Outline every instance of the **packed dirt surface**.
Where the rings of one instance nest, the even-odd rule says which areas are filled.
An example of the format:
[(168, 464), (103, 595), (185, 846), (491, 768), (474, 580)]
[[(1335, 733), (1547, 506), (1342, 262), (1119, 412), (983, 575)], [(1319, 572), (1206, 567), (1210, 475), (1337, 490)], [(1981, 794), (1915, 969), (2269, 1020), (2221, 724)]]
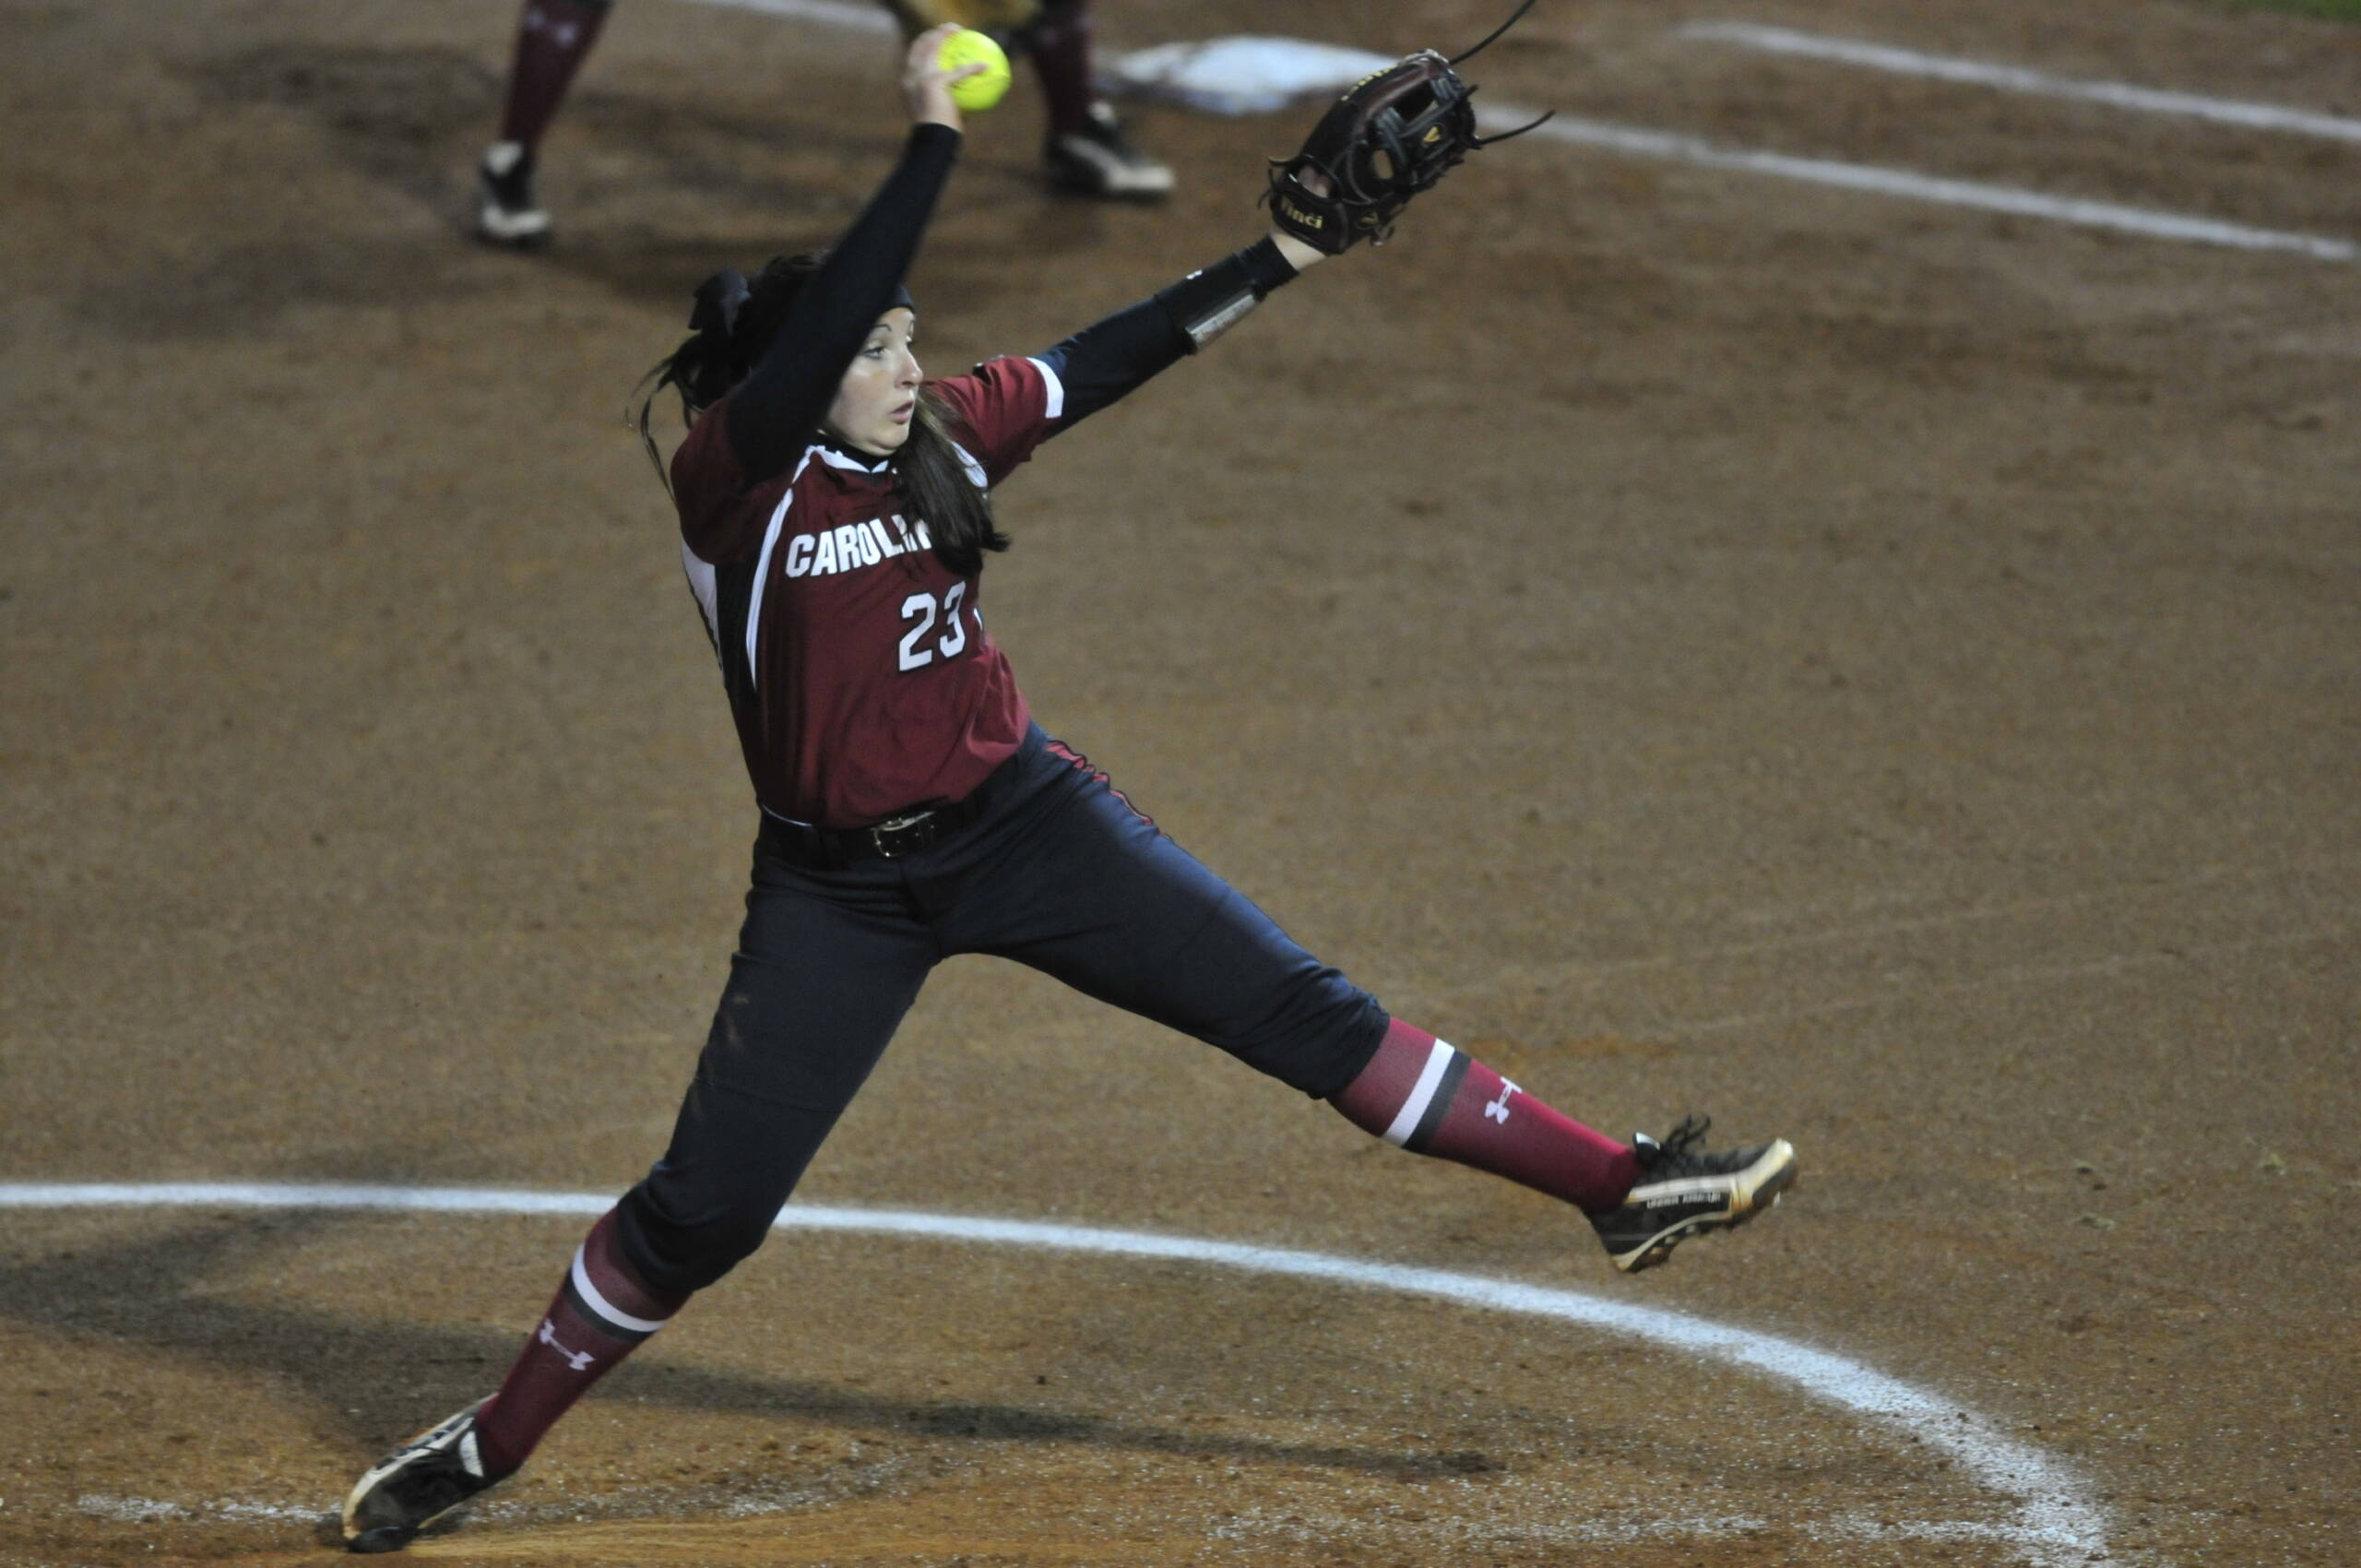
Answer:
[[(1481, 153), (1410, 211), (1394, 243), (1318, 269), (1203, 356), (1047, 449), (1000, 497), (1017, 547), (987, 573), (991, 620), (1041, 719), (1319, 954), (1548, 1101), (1617, 1134), (1709, 1110), (1720, 1137), (1789, 1136), (1805, 1181), (1775, 1216), (1633, 1279), (1613, 1274), (1579, 1216), (1505, 1182), (1394, 1151), (1213, 1051), (985, 959), (943, 968), (795, 1202), (1148, 1230), (1521, 1282), (1636, 1312), (1620, 1328), (1247, 1268), (847, 1232), (787, 1232), (601, 1385), (518, 1479), (414, 1554), (456, 1562), (893, 1564), (2346, 1565), (2361, 1560), (2361, 266), (1970, 210), (1533, 139)], [(886, 42), (873, 33), (678, 0), (625, 0), (543, 155), (557, 246), (525, 258), (471, 245), (464, 224), (516, 18), (508, 0), (0, 0), (0, 1182), (283, 1182), (614, 1194), (659, 1151), (731, 950), (754, 814), (661, 489), (618, 412), (712, 268), (828, 241), (859, 208), (902, 137)], [(550, 1293), (583, 1218), (120, 1204), (68, 1208), (17, 1192), (0, 1234), (0, 1563), (327, 1562), (343, 1491), (390, 1443), (489, 1390)], [(1757, 148), (2345, 240), (2361, 239), (2361, 146), (1762, 54), (1677, 36), (1687, 20), (1763, 21), (2086, 77), (2361, 114), (2361, 29), (2171, 0), (1550, 0), (1469, 70), (1490, 100)], [(1263, 168), (1311, 118), (1133, 111), (1183, 185), (1159, 208), (1062, 200), (1038, 176), (1038, 97), (1022, 73), (1008, 106), (979, 121), (914, 279), (931, 369), (1034, 350), (1255, 237)], [(1388, 53), (1480, 37), (1505, 0), (1100, 0), (1102, 49), (1273, 30)], [(1726, 1327), (1754, 1366), (1668, 1342), (1683, 1323)]]

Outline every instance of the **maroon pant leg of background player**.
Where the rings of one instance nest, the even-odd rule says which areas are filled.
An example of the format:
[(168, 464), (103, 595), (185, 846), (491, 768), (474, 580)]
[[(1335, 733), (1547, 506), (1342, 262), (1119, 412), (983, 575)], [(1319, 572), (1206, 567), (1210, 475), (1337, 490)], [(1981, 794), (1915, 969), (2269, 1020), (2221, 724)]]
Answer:
[(1047, 0), (1032, 35), (1030, 51), (1041, 85), (1048, 114), (1048, 136), (1052, 137), (1081, 133), (1088, 124), (1093, 96), (1091, 72), (1094, 24), (1086, 0)]
[(503, 113), (500, 140), (517, 144), (530, 151), (539, 142), (563, 101), (575, 77), (596, 41), (611, 9), (611, 0), (528, 0), (523, 8)]

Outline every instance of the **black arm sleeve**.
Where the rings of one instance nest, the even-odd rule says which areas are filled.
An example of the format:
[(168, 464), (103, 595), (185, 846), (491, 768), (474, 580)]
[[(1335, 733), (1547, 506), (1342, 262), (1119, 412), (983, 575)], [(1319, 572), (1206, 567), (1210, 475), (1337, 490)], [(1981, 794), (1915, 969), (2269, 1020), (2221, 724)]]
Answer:
[(922, 123), (912, 129), (900, 161), (822, 267), (801, 289), (765, 356), (735, 391), (727, 409), (727, 433), (745, 474), (753, 481), (774, 476), (801, 450), (821, 422), (852, 358), (901, 285), (963, 138), (946, 126)]
[(1054, 369), (1064, 388), (1062, 429), (1115, 402), (1186, 355), (1198, 351), (1274, 291), (1298, 275), (1268, 237), (1182, 279), (1148, 299), (1082, 329), (1040, 358)]

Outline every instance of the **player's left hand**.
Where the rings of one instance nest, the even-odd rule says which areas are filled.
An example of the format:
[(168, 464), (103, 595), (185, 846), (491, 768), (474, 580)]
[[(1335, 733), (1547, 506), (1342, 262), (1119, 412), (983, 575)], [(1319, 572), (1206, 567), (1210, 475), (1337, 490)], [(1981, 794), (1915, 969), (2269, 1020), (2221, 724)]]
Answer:
[(1277, 232), (1325, 255), (1336, 255), (1363, 240), (1382, 245), (1412, 199), (1431, 187), (1472, 151), (1534, 129), (1552, 116), (1547, 113), (1516, 130), (1488, 138), (1478, 133), (1471, 89), (1454, 68), (1501, 37), (1530, 10), (1536, 0), (1524, 0), (1508, 20), (1476, 46), (1453, 58), (1424, 49), (1358, 82), (1331, 104), (1293, 157), (1273, 161), (1265, 194)]
[(1432, 186), (1481, 144), (1467, 86), (1441, 54), (1423, 50), (1356, 85), (1329, 107), (1295, 156), (1274, 162), (1266, 196), (1277, 231), (1324, 255), (1336, 255), (1365, 239), (1382, 245), (1412, 199)]

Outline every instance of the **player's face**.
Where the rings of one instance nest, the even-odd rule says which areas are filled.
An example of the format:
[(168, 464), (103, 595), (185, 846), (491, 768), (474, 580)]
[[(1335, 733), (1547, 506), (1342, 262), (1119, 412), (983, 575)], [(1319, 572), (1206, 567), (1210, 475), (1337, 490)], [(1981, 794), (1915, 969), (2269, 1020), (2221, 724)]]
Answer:
[(915, 327), (914, 312), (898, 306), (879, 318), (842, 379), (826, 418), (827, 429), (851, 445), (876, 457), (892, 456), (908, 439), (922, 374), (911, 347)]

